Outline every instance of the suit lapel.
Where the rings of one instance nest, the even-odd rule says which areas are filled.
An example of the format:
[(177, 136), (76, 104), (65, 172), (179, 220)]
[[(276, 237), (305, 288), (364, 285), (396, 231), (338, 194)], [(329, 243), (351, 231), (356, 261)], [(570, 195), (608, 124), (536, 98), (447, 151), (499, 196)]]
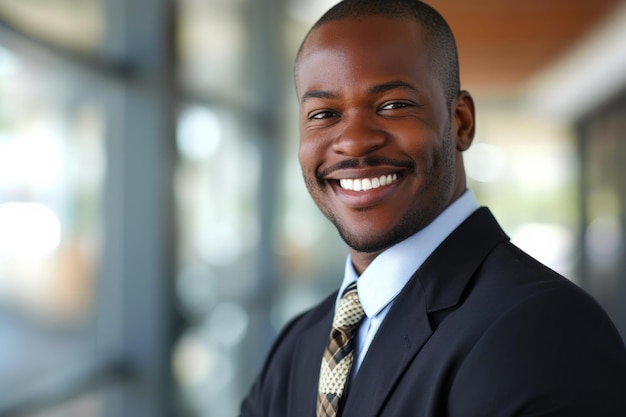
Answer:
[(397, 298), (375, 337), (353, 382), (344, 406), (343, 415), (364, 417), (377, 415), (380, 408), (405, 369), (431, 335), (432, 331), (429, 325), (425, 309), (424, 294), (419, 285), (419, 281), (412, 279)]

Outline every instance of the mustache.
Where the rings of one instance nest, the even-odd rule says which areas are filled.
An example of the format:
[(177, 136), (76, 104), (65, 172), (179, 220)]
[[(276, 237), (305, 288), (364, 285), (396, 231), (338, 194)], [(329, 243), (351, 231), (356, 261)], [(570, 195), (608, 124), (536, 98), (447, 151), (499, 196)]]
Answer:
[(372, 156), (371, 157), (355, 158), (343, 160), (329, 167), (319, 171), (317, 175), (318, 179), (321, 180), (331, 174), (335, 171), (344, 169), (361, 168), (369, 168), (379, 166), (388, 166), (400, 168), (405, 168), (413, 170), (416, 166), (412, 161), (391, 159)]

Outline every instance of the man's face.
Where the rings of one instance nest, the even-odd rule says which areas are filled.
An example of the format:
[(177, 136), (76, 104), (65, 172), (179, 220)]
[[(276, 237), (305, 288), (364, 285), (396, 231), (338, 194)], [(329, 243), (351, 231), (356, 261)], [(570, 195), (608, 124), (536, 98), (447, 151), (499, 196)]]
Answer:
[(458, 126), (454, 102), (448, 109), (441, 83), (429, 64), (429, 53), (419, 25), (412, 20), (369, 17), (356, 20), (333, 21), (315, 29), (308, 37), (296, 64), (296, 85), (300, 108), (300, 141), (299, 158), (307, 187), (312, 197), (325, 215), (334, 223), (342, 237), (354, 252), (378, 253), (423, 228), (465, 190), (465, 181), (460, 153)]

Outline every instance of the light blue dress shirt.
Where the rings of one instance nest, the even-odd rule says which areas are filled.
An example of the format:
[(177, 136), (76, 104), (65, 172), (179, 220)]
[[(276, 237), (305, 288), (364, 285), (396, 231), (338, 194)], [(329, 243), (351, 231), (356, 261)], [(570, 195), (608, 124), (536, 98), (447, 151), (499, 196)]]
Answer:
[(386, 316), (394, 300), (416, 271), (429, 256), (445, 239), (456, 228), (479, 207), (476, 198), (470, 190), (466, 190), (463, 195), (456, 200), (426, 227), (410, 237), (389, 248), (376, 257), (359, 277), (355, 271), (349, 254), (346, 261), (344, 277), (337, 300), (337, 304), (344, 290), (350, 283), (357, 281), (358, 294), (366, 316), (360, 326), (356, 336), (355, 347), (355, 360), (352, 370), (352, 377), (356, 374), (379, 327)]

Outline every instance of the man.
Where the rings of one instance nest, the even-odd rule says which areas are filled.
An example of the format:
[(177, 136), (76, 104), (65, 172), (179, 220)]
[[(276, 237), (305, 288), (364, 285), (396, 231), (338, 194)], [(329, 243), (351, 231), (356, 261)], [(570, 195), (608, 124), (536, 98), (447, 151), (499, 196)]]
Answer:
[(456, 45), (447, 24), (433, 9), (416, 0), (344, 0), (324, 15), (306, 36), (296, 59), (295, 78), (300, 110), (300, 162), (308, 190), (323, 213), (332, 221), (350, 249), (344, 279), (339, 291), (291, 322), (279, 335), (263, 369), (241, 408), (242, 417), (403, 416), (437, 417), (540, 416), (581, 417), (626, 416), (626, 354), (622, 340), (602, 309), (579, 288), (514, 247), (486, 208), (480, 208), (466, 185), (462, 153), (470, 147), (474, 134), (474, 105), (470, 94), (459, 89)]

